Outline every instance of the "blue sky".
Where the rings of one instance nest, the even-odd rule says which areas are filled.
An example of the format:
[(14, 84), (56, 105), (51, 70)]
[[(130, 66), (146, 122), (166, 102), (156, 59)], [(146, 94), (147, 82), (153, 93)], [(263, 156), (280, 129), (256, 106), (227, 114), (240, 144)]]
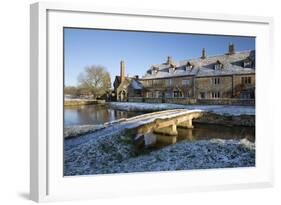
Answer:
[(184, 34), (168, 33), (146, 32), (118, 31), (90, 29), (64, 28), (64, 56), (65, 66), (64, 70), (65, 76), (65, 86), (74, 86), (78, 85), (77, 78), (79, 73), (83, 72), (85, 67), (93, 65), (102, 65), (110, 72), (112, 84), (116, 75), (120, 74), (120, 61), (122, 58), (125, 62), (125, 74), (131, 76), (136, 75), (143, 76), (148, 68), (153, 64), (157, 64), (165, 62), (168, 56), (172, 56), (174, 61), (200, 57), (202, 48), (206, 49), (207, 55), (213, 55), (226, 53), (228, 48), (228, 43), (234, 43), (237, 51), (255, 49), (255, 37), (249, 37), (228, 36), (212, 35)]

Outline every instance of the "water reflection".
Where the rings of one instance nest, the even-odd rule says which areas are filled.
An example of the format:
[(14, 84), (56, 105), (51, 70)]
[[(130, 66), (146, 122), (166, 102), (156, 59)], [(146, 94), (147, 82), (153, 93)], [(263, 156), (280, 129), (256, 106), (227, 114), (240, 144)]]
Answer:
[(65, 107), (64, 110), (64, 123), (66, 126), (69, 125), (73, 125), (94, 124), (101, 124), (115, 120), (123, 118), (127, 118), (142, 114), (144, 113), (139, 112), (131, 112), (115, 110), (111, 109), (108, 105), (104, 105), (98, 104), (100, 105), (89, 105), (73, 107)]
[(252, 142), (256, 141), (255, 140), (255, 127), (247, 127), (239, 126), (231, 127), (219, 125), (204, 124), (194, 123), (194, 128), (192, 129), (177, 128), (178, 134), (177, 136), (169, 136), (150, 133), (144, 141), (146, 147), (161, 147), (169, 144), (173, 144), (179, 141), (184, 140), (194, 141), (197, 140), (203, 140), (216, 138), (223, 139), (243, 139), (245, 138)]
[[(197, 140), (217, 138), (224, 139), (241, 139), (245, 138), (253, 142), (255, 141), (255, 127), (245, 127), (239, 126), (231, 127), (219, 125), (203, 124), (198, 123), (194, 123), (194, 129), (189, 129), (177, 128), (178, 136), (168, 136), (151, 133), (145, 136), (144, 137), (144, 144), (150, 147), (159, 147), (164, 146), (169, 144), (173, 144), (181, 140), (191, 140), (189, 141)], [(108, 105), (85, 105), (87, 106), (71, 107), (66, 107), (64, 110), (64, 122), (66, 126), (71, 125), (96, 124), (103, 124), (103, 123), (123, 118), (128, 118), (136, 116), (145, 113), (141, 112), (123, 111), (115, 110), (111, 109)]]

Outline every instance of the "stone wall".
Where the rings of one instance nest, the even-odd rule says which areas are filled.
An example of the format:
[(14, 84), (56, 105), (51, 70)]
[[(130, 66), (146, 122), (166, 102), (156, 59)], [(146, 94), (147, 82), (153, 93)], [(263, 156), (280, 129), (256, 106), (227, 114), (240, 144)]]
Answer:
[(150, 103), (162, 103), (162, 98), (144, 98), (143, 102)]
[(192, 98), (165, 98), (165, 102), (167, 103), (178, 104), (196, 104), (196, 99)]
[[(205, 98), (212, 98), (211, 92), (220, 92), (220, 96), (224, 98), (228, 98), (232, 97), (232, 76), (223, 76), (217, 77), (219, 76), (215, 76), (213, 77), (204, 77), (196, 78), (195, 83), (195, 90), (196, 92), (195, 97), (197, 98), (201, 98), (200, 93), (204, 93), (205, 94)], [(216, 79), (214, 78), (219, 79), (219, 83), (215, 84), (214, 81)]]
[[(233, 78), (233, 88), (234, 86), (233, 96), (235, 97), (240, 95), (241, 90), (249, 88), (255, 87), (255, 76), (254, 74), (250, 74), (248, 75), (235, 75)], [(242, 84), (241, 79), (243, 77), (251, 77), (251, 83), (249, 84)]]
[(164, 98), (166, 99), (158, 98), (151, 98), (133, 97), (129, 97), (128, 101), (131, 102), (137, 102), (156, 103), (163, 103), (182, 104), (191, 104), (210, 105), (251, 105), (251, 106), (255, 105), (255, 100), (253, 99), (245, 99), (231, 98), (211, 99), (204, 99), (184, 98)]
[(144, 102), (144, 98), (142, 97), (129, 97), (128, 100), (130, 102)]
[(210, 105), (255, 105), (255, 99), (242, 99), (228, 98), (225, 98), (221, 99), (197, 99), (197, 104)]

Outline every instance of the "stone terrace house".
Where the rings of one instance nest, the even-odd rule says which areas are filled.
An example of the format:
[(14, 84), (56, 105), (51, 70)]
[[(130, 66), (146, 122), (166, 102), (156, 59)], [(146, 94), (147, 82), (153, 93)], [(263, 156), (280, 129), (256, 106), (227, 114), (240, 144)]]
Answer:
[[(141, 79), (136, 78), (132, 78), (125, 87), (123, 86), (120, 92), (126, 92), (126, 101), (161, 102), (186, 103), (205, 103), (220, 103), (222, 100), (224, 104), (231, 104), (234, 102), (240, 102), (242, 101), (253, 104), (255, 97), (255, 50), (235, 52), (235, 44), (230, 44), (226, 53), (221, 55), (207, 56), (204, 48), (201, 57), (177, 62), (173, 62), (172, 57), (168, 57), (167, 62), (160, 64), (152, 65)], [(120, 97), (118, 101), (122, 101)]]

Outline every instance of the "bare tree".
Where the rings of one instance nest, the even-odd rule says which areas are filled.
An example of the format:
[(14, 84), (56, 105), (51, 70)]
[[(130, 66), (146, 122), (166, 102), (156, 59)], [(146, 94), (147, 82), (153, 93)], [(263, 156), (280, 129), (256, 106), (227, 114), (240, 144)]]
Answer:
[(79, 75), (78, 79), (80, 88), (87, 91), (92, 94), (94, 98), (96, 98), (101, 96), (110, 90), (111, 84), (110, 74), (108, 72), (105, 67), (98, 65), (92, 65), (94, 66), (86, 67), (84, 72)]
[(78, 95), (79, 93), (79, 91), (77, 87), (73, 86), (65, 86), (64, 89), (64, 94), (71, 95)]

